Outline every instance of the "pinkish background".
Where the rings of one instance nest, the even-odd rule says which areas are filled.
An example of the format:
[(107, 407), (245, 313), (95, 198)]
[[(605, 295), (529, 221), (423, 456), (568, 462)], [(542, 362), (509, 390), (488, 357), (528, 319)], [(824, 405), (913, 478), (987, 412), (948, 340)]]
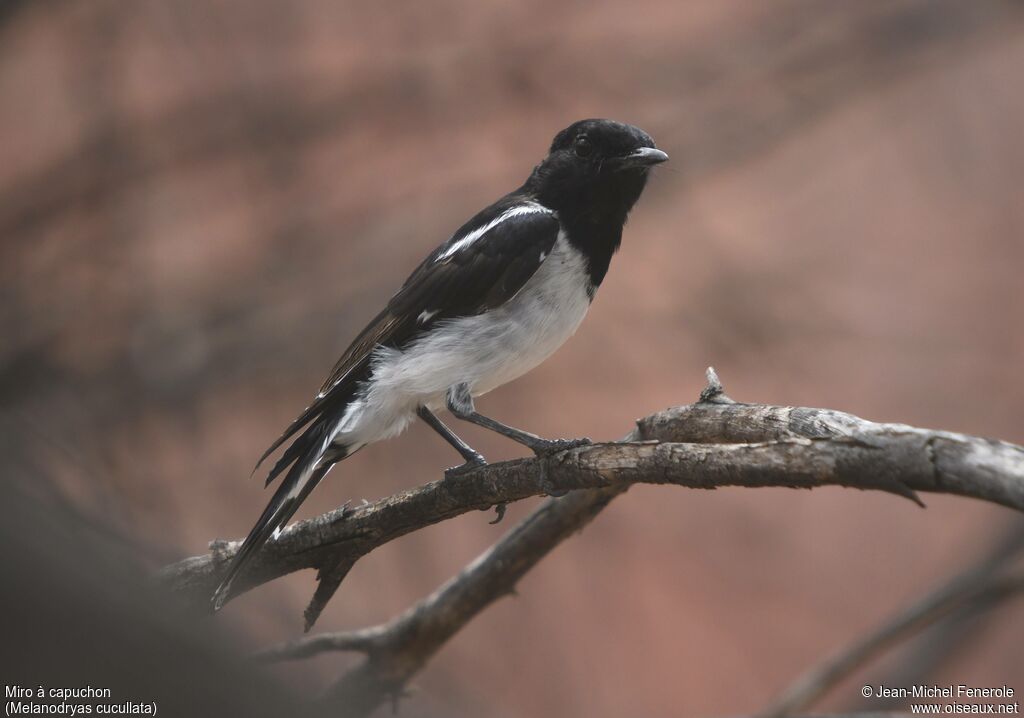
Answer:
[[(0, 15), (0, 406), (20, 445), (86, 510), (147, 548), (154, 565), (204, 551), (209, 539), (244, 535), (269, 497), (247, 476), (256, 457), (313, 394), (338, 354), (422, 257), (474, 212), (523, 180), (558, 129), (583, 116), (606, 116), (640, 125), (670, 154), (632, 216), (620, 252), (581, 332), (544, 366), (479, 402), (486, 413), (545, 435), (618, 438), (637, 416), (697, 398), (710, 363), (739, 400), (830, 407), (865, 416), (1024, 442), (1024, 90), (1024, 5), (946, 1), (549, 3), (143, 2), (95, 2), (9, 3)], [(892, 496), (841, 490), (690, 490), (637, 486), (524, 579), (518, 599), (500, 601), (455, 638), (418, 678), (403, 716), (660, 716), (749, 714), (805, 669), (971, 561), (1020, 517), (971, 500), (926, 496), (927, 512)], [(443, 582), (536, 505), (512, 505), (504, 526), (473, 513), (390, 544), (360, 562), (320, 620), (319, 630), (349, 629), (385, 620)], [(418, 426), (396, 440), (366, 450), (334, 471), (300, 516), (433, 480), (458, 457), (426, 428)], [(1019, 603), (991, 616), (929, 681), (1024, 687), (1024, 611)], [(298, 635), (314, 576), (306, 571), (249, 593), (220, 614), (254, 648)], [(292, 686), (318, 691), (352, 659), (336, 655), (270, 670)], [(857, 706), (860, 684), (900, 665), (899, 653), (833, 692), (824, 708)], [(518, 447), (488, 433), (461, 431), (492, 460), (517, 456)]]

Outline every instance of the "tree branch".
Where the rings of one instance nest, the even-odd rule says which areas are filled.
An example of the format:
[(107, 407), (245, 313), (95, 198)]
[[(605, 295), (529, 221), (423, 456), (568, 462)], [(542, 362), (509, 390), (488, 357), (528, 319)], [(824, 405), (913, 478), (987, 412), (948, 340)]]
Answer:
[[(624, 489), (635, 483), (670, 484), (706, 490), (724, 486), (811, 488), (830, 485), (888, 491), (918, 501), (917, 490), (973, 497), (1024, 510), (1024, 448), (1012, 444), (897, 424), (878, 424), (833, 410), (730, 403), (711, 371), (704, 401), (641, 418), (635, 431), (621, 441), (575, 448), (549, 456), (496, 463), (455, 478), (434, 481), (353, 510), (343, 508), (294, 525), (257, 555), (249, 571), (238, 581), (236, 594), (297, 570), (316, 567), (327, 580), (306, 612), (306, 629), (310, 628), (352, 564), (373, 549), (410, 532), (465, 513), (544, 494), (545, 489)], [(161, 579), (190, 603), (206, 605), (225, 565), (241, 543), (214, 542), (210, 554), (190, 558), (162, 569)]]
[(1006, 574), (996, 570), (1003, 561), (985, 560), (957, 576), (898, 613), (866, 636), (862, 637), (802, 675), (766, 707), (756, 718), (783, 718), (794, 714), (810, 705), (822, 696), (833, 686), (886, 650), (929, 627), (954, 612), (970, 606), (982, 605), (992, 608), (1010, 598), (1024, 594), (1024, 574)]
[(616, 485), (593, 491), (580, 492), (546, 502), (504, 537), (436, 591), (388, 623), (353, 633), (337, 633), (317, 635), (274, 647), (257, 655), (263, 660), (277, 661), (308, 657), (325, 651), (358, 650), (368, 654), (365, 661), (347, 673), (327, 691), (323, 699), (347, 716), (365, 716), (380, 705), (402, 695), (405, 685), (448, 640), (494, 600), (513, 593), (517, 581), (562, 541), (583, 527), (616, 496), (626, 490), (629, 485)]
[[(697, 488), (724, 486), (774, 486), (807, 487), (834, 485), (890, 491), (917, 500), (915, 490), (973, 496), (1024, 510), (1024, 448), (1010, 444), (895, 424), (879, 424), (831, 410), (737, 404), (727, 397), (712, 368), (708, 370), (708, 386), (697, 403), (641, 418), (633, 432), (619, 442), (577, 448), (544, 458), (513, 461), (488, 466), (453, 480), (436, 481), (350, 512), (345, 508), (296, 525), (260, 555), (242, 590), (300, 568), (318, 566), (322, 582), (307, 613), (307, 630), (356, 559), (388, 540), (455, 515), (541, 493), (544, 485), (564, 489), (586, 489), (547, 502), (433, 594), (385, 624), (353, 632), (324, 634), (270, 648), (258, 656), (265, 661), (304, 658), (330, 649), (365, 652), (366, 659), (339, 679), (322, 699), (347, 715), (364, 716), (388, 700), (398, 700), (408, 682), (447, 640), (492, 602), (512, 592), (519, 579), (563, 540), (579, 530), (633, 483), (668, 483)], [(166, 568), (162, 578), (185, 596), (205, 603), (218, 578), (217, 573), (239, 544), (220, 542), (210, 555), (191, 558)], [(1019, 579), (1008, 586), (994, 585), (985, 594), (1019, 589)]]
[[(1000, 614), (996, 609), (1011, 596), (997, 595), (990, 598), (963, 603), (923, 631), (906, 656), (901, 656), (896, 666), (887, 666), (884, 676), (865, 678), (864, 683), (870, 685), (886, 684), (896, 686), (923, 685), (934, 681), (933, 676), (947, 664), (984, 637), (988, 627)], [(985, 568), (992, 575), (1006, 570), (1024, 551), (1024, 522), (1015, 516), (1009, 530), (1001, 535), (979, 559), (976, 564), (980, 580), (985, 580)], [(901, 698), (877, 698), (865, 699), (859, 696), (856, 700), (847, 701), (846, 710), (870, 709), (885, 712), (897, 711), (904, 704)]]

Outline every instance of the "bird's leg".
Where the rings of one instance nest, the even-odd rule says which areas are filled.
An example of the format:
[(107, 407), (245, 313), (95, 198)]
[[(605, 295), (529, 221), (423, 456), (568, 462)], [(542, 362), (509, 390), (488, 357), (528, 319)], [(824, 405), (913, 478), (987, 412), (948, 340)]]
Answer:
[(536, 455), (541, 456), (563, 450), (592, 443), (588, 438), (547, 440), (531, 433), (508, 426), (477, 412), (467, 384), (463, 383), (454, 386), (448, 391), (446, 399), (448, 410), (458, 418), (496, 432), (531, 449)]
[(417, 415), (429, 426), (433, 429), (453, 447), (459, 452), (465, 462), (458, 466), (446, 470), (446, 476), (456, 476), (487, 464), (483, 456), (472, 448), (443, 423), (425, 406), (417, 408)]
[[(473, 449), (442, 422), (426, 407), (421, 406), (417, 411), (418, 416), (456, 449), (465, 460), (463, 464), (448, 469), (445, 473), (446, 478), (455, 477), (487, 464), (483, 456)], [(506, 513), (506, 505), (502, 503), (495, 506), (496, 518), (490, 524), (500, 523)]]

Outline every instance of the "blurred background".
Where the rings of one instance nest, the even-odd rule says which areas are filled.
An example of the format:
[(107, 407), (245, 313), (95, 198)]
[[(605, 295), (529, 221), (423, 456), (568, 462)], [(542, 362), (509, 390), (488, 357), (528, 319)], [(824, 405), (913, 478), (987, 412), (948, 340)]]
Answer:
[[(610, 117), (644, 127), (673, 160), (658, 170), (626, 229), (623, 245), (580, 333), (545, 365), (478, 402), (485, 413), (544, 435), (619, 438), (637, 417), (696, 398), (712, 363), (736, 400), (830, 407), (864, 416), (1024, 442), (1024, 133), (1024, 3), (942, 0), (473, 3), (240, 2), (5, 2), (0, 9), (0, 409), (7, 462), (36, 487), (53, 487), (80, 512), (124, 540), (152, 567), (206, 550), (208, 540), (243, 536), (270, 497), (248, 473), (257, 456), (310, 399), (338, 355), (425, 254), (481, 207), (522, 183), (558, 129), (587, 116)], [(418, 679), (404, 716), (653, 716), (741, 714), (755, 711), (795, 676), (971, 561), (1020, 521), (1008, 510), (962, 499), (926, 495), (927, 511), (891, 496), (836, 489), (695, 491), (637, 486), (528, 575), (514, 600), (500, 601), (455, 638)], [(349, 629), (384, 621), (439, 585), (534, 507), (526, 502), (512, 506), (503, 526), (476, 512), (396, 541), (359, 562), (319, 621), (318, 630)], [(334, 471), (299, 514), (304, 517), (436, 479), (458, 456), (427, 429), (417, 425), (404, 436), (364, 451)], [(1024, 608), (1018, 602), (981, 623), (927, 681), (1024, 687)], [(248, 593), (211, 620), (245, 651), (299, 635), (314, 576), (305, 571)], [(352, 659), (339, 655), (266, 670), (291, 690), (317, 692)], [(459, 431), (491, 460), (520, 455), (519, 446), (465, 426)], [(861, 679), (834, 690), (825, 708), (856, 706)], [(873, 676), (900, 668), (896, 653)]]

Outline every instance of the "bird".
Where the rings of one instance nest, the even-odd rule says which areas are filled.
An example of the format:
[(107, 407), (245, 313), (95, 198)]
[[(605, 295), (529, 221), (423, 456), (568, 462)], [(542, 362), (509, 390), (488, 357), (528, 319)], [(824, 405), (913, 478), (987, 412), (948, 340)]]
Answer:
[(266, 478), (266, 487), (284, 473), (281, 483), (236, 554), (212, 598), (213, 610), (220, 610), (245, 566), (272, 536), (276, 538), (305, 499), (335, 464), (374, 442), (395, 437), (419, 417), (459, 453), (464, 463), (446, 471), (446, 478), (461, 475), (487, 464), (484, 458), (437, 417), (436, 412), (445, 408), (456, 418), (495, 431), (543, 456), (589, 440), (546, 439), (477, 413), (474, 399), (525, 374), (553, 354), (580, 326), (619, 246), (627, 217), (645, 187), (651, 168), (669, 159), (648, 134), (635, 126), (603, 118), (577, 121), (556, 134), (544, 159), (534, 167), (524, 184), (478, 212), (424, 259), (387, 303), (344, 352), (311, 403), (264, 452), (253, 470), (290, 440)]

